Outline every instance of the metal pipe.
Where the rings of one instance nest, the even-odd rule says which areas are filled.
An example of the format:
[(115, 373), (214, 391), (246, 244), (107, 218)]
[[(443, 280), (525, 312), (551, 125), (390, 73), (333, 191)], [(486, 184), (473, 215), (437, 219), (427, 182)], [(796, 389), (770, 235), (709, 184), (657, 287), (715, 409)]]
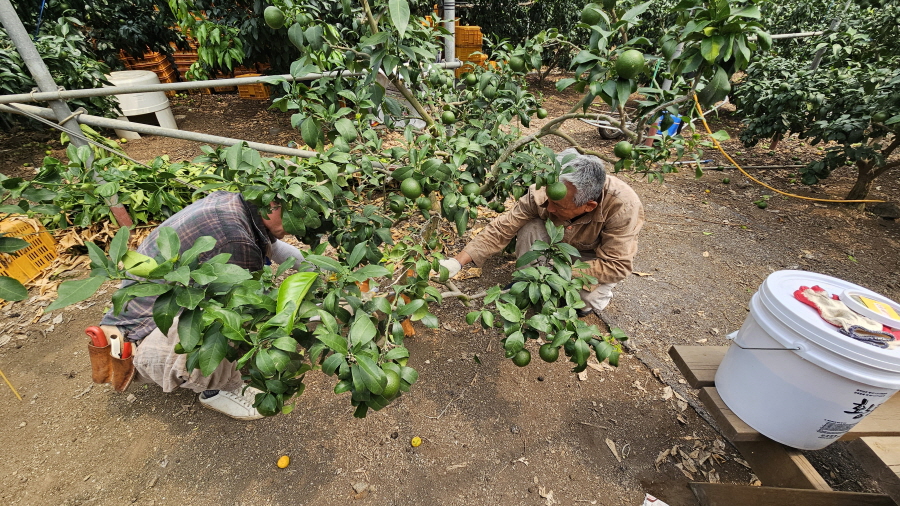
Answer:
[(815, 31), (811, 32), (801, 32), (795, 33), (777, 34), (771, 35), (771, 39), (783, 39), (798, 38), (815, 36), (822, 35), (826, 32), (823, 31)]
[[(455, 35), (455, 0), (444, 0), (443, 4), (444, 6), (444, 27), (451, 34), (444, 39), (444, 62), (453, 62), (456, 60), (455, 51), (455, 44), (456, 40)], [(461, 61), (460, 64), (456, 66), (461, 66)], [(449, 67), (453, 68), (457, 67)]]
[[(76, 116), (78, 122), (97, 127), (104, 128), (128, 130), (143, 134), (155, 135), (205, 143), (231, 146), (245, 141), (248, 147), (262, 152), (307, 158), (317, 156), (317, 152), (289, 148), (285, 147), (253, 142), (201, 133), (172, 129), (132, 122), (94, 116), (82, 113)], [(55, 115), (51, 109), (22, 104), (15, 104), (18, 109), (49, 119), (55, 119)], [(19, 114), (18, 110), (0, 104), (0, 112)], [(80, 131), (79, 127), (75, 126), (75, 131)]]
[[(809, 70), (816, 71), (820, 63), (826, 49), (824, 45), (818, 49), (814, 56), (813, 62), (811, 64)], [(832, 21), (829, 27), (829, 31), (833, 32), (839, 27), (840, 23), (840, 18), (836, 17)], [(848, 0), (844, 7), (843, 11), (846, 12), (849, 8), (853, 0)]]
[[(289, 74), (273, 76), (263, 76), (245, 77), (215, 80), (172, 83), (165, 83), (145, 85), (117, 86), (77, 90), (56, 90), (55, 84), (52, 91), (48, 91), (24, 94), (0, 95), (0, 104), (28, 102), (40, 102), (56, 100), (68, 100), (104, 96), (165, 91), (178, 91), (209, 88), (224, 86), (235, 86), (265, 82), (273, 77), (283, 77), (287, 82), (314, 80), (321, 78), (344, 76), (361, 76), (366, 74), (334, 71), (325, 73), (310, 74), (297, 78)], [(452, 69), (461, 66), (461, 62), (438, 63), (440, 67)]]

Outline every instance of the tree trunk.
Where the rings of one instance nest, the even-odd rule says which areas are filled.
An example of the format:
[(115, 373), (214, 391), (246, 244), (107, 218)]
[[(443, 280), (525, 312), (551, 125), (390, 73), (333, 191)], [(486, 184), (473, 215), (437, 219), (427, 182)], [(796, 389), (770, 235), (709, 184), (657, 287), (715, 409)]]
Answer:
[(784, 133), (778, 132), (773, 137), (770, 144), (769, 149), (771, 150), (775, 150), (778, 144), (782, 138)]
[(874, 161), (858, 161), (857, 164), (858, 173), (856, 182), (846, 197), (847, 200), (859, 200), (866, 199), (871, 188), (872, 184), (876, 177), (874, 166)]

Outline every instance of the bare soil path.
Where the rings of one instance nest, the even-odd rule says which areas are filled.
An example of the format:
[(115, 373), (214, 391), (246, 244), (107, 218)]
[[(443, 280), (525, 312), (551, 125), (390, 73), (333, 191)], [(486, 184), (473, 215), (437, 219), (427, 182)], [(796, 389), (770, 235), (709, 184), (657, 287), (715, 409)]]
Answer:
[[(332, 394), (333, 379), (316, 372), (307, 375), (308, 387), (292, 414), (244, 424), (202, 409), (192, 392), (163, 393), (156, 387), (133, 387), (125, 395), (91, 383), (83, 328), (96, 323), (109, 304), (113, 286), (86, 303), (44, 316), (41, 307), (27, 301), (0, 309), (0, 368), (24, 397), (19, 402), (7, 386), (0, 384), (0, 501), (9, 505), (54, 504), (209, 504), (336, 505), (358, 500), (360, 504), (639, 505), (646, 491), (675, 506), (696, 504), (686, 484), (692, 480), (750, 484), (754, 477), (712, 427), (665, 388), (680, 379), (664, 351), (672, 344), (726, 345), (725, 335), (742, 324), (750, 297), (768, 274), (779, 269), (806, 269), (853, 281), (896, 300), (900, 299), (900, 225), (851, 208), (774, 196), (763, 211), (751, 202), (768, 193), (733, 170), (708, 172), (698, 180), (689, 169), (659, 184), (622, 174), (642, 197), (647, 216), (634, 275), (621, 284), (608, 313), (633, 339), (637, 356), (624, 356), (619, 369), (590, 368), (582, 381), (562, 362), (547, 364), (537, 360), (521, 370), (502, 357), (498, 332), (484, 333), (464, 324), (465, 306), (448, 300), (437, 311), (443, 327), (435, 330), (421, 328), (408, 343), (420, 380), (409, 394), (364, 420), (353, 419), (349, 400)], [(185, 129), (279, 144), (299, 139), (285, 115), (266, 110), (264, 103), (241, 101), (233, 94), (175, 101), (174, 111)], [(857, 470), (839, 443), (809, 456), (837, 490), (876, 491), (878, 486)], [(21, 163), (39, 163), (50, 135), (0, 136), (0, 170), (7, 175), (29, 172)], [(796, 139), (787, 139), (773, 154), (765, 147), (747, 150), (734, 140), (726, 144), (743, 164), (762, 165), (804, 163), (819, 151)], [(196, 143), (149, 137), (127, 143), (128, 154), (142, 160), (166, 153), (175, 161), (200, 154)], [(756, 172), (776, 187), (814, 196), (840, 198), (853, 182), (840, 173), (812, 190), (798, 185), (788, 170)], [(514, 263), (507, 257), (496, 257), (480, 277), (458, 282), (470, 294), (508, 279)], [(586, 146), (611, 151), (613, 142), (602, 140), (588, 124), (570, 123), (566, 128)], [(883, 175), (871, 197), (895, 200), (900, 191), (897, 173)], [(552, 117), (567, 108), (573, 97), (544, 89)], [(740, 123), (726, 113), (716, 122), (734, 135)], [(691, 458), (692, 470), (683, 457), (656, 459), (675, 446)], [(283, 471), (274, 465), (280, 455), (289, 455), (293, 463)], [(640, 359), (664, 363), (654, 375)], [(413, 435), (425, 440), (417, 449), (408, 444)], [(447, 247), (453, 254), (463, 242)]]

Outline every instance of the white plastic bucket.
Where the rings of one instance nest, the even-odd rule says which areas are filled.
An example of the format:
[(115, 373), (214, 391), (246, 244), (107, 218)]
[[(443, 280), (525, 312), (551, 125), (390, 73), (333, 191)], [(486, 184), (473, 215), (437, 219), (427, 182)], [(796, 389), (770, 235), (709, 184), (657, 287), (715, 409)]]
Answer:
[[(155, 92), (124, 94), (114, 96), (119, 103), (119, 108), (122, 114), (118, 119), (130, 122), (130, 118), (153, 113), (159, 126), (164, 128), (177, 129), (177, 125), (171, 110), (169, 101), (164, 92)], [(135, 70), (113, 72), (105, 77), (115, 86), (129, 86), (161, 84), (158, 77), (153, 71)], [(115, 129), (117, 136), (128, 139), (139, 139), (140, 135), (132, 131)]]
[(727, 406), (741, 419), (760, 433), (783, 444), (805, 450), (821, 449), (842, 436), (873, 410), (900, 389), (900, 349), (887, 350), (849, 338), (823, 320), (814, 309), (795, 299), (793, 293), (802, 286), (819, 286), (832, 294), (839, 294), (848, 288), (879, 295), (854, 284), (824, 275), (801, 271), (779, 271), (770, 275), (751, 299), (750, 312), (719, 367), (714, 380), (719, 394)]

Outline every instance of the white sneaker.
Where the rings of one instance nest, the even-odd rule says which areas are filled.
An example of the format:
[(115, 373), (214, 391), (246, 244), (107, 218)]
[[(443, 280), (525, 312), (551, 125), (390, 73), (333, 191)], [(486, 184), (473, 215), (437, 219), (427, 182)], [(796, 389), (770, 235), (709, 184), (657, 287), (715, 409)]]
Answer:
[(199, 396), (200, 403), (205, 407), (218, 411), (230, 417), (241, 420), (256, 420), (264, 417), (253, 406), (255, 399), (255, 395), (262, 392), (254, 387), (246, 387), (242, 386), (232, 391), (221, 390), (214, 396), (206, 398), (202, 392)]

